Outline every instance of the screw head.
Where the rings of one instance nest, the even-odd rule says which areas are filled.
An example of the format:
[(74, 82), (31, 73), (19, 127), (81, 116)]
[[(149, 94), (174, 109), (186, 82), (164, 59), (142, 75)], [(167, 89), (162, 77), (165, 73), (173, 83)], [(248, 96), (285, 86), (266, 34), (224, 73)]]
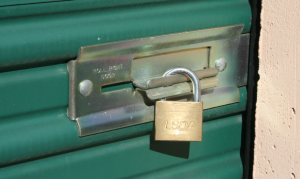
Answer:
[(221, 72), (225, 70), (227, 66), (227, 60), (223, 57), (219, 58), (217, 61), (216, 59), (215, 66), (218, 70), (219, 71)]
[(93, 90), (93, 85), (92, 81), (88, 80), (83, 80), (85, 81), (80, 82), (79, 87), (80, 94), (85, 97), (89, 96), (92, 92)]

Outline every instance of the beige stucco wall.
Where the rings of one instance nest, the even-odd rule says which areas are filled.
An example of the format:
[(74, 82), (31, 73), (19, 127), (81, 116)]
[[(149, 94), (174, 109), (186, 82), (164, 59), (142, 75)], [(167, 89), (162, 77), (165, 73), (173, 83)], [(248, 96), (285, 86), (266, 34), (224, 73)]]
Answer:
[(279, 179), (300, 178), (300, 79), (300, 0), (262, 0), (261, 25), (261, 33), (259, 41), (259, 72), (260, 78), (258, 82), (258, 89), (256, 109), (254, 162), (253, 177), (265, 179), (266, 178)]

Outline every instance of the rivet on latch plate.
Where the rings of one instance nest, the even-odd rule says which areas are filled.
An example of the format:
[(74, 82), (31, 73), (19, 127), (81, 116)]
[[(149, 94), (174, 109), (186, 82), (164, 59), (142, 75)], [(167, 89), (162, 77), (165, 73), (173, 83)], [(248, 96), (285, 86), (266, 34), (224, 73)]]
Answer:
[(216, 59), (215, 66), (218, 70), (219, 71), (221, 72), (225, 70), (227, 66), (227, 62), (226, 58), (222, 57), (223, 58), (219, 58), (217, 61)]
[(79, 87), (80, 94), (85, 97), (89, 96), (92, 92), (93, 90), (93, 85), (92, 81), (88, 80), (83, 80), (85, 81), (80, 82)]

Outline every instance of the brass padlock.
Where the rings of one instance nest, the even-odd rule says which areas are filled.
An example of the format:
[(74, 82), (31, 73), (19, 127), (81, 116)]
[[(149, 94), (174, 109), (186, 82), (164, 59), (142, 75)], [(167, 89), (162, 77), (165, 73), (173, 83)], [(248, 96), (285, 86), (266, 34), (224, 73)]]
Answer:
[(174, 68), (165, 73), (164, 76), (172, 75), (178, 73), (183, 74), (187, 76), (192, 80), (193, 86), (194, 102), (172, 101), (165, 101), (165, 99), (160, 99), (162, 100), (156, 102), (155, 113), (155, 140), (166, 141), (202, 141), (202, 134), (203, 112), (203, 104), (200, 100), (201, 94), (201, 89), (198, 77), (193, 71), (187, 68), (177, 67), (179, 68)]

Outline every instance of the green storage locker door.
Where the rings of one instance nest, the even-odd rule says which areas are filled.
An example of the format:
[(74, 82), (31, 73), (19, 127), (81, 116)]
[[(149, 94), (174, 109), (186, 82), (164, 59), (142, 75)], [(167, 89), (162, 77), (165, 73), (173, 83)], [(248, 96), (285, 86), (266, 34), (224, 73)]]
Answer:
[(246, 87), (239, 87), (240, 102), (209, 109), (204, 111), (203, 142), (158, 142), (153, 140), (153, 122), (133, 126), (79, 138), (76, 123), (68, 119), (66, 112), (69, 101), (69, 75), (67, 71), (67, 62), (76, 58), (80, 47), (89, 45), (196, 30), (239, 24), (244, 24), (243, 33), (249, 33), (251, 24), (251, 9), (247, 0), (233, 0), (229, 1), (217, 0), (180, 1), (164, 0), (139, 0), (119, 1), (89, 0), (61, 1), (35, 0), (0, 2), (0, 93), (0, 178), (133, 178), (242, 178), (243, 168), (240, 152), (242, 137), (242, 113), (246, 110), (247, 96)]

